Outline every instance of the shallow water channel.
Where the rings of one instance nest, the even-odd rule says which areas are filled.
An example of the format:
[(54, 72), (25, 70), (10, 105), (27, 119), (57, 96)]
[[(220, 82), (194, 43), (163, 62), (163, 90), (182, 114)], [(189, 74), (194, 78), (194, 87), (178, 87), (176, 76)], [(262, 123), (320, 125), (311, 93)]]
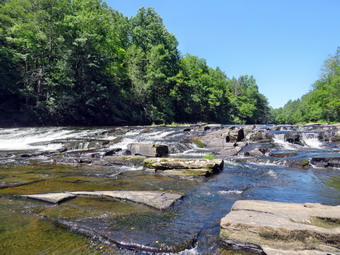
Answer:
[[(340, 205), (340, 182), (339, 169), (320, 169), (298, 170), (267, 163), (245, 163), (241, 159), (237, 162), (225, 160), (223, 172), (204, 181), (196, 181), (150, 175), (144, 173), (137, 161), (127, 166), (112, 166), (108, 167), (57, 165), (46, 163), (23, 162), (7, 156), (3, 158), (0, 168), (0, 254), (153, 254), (155, 246), (165, 254), (241, 254), (241, 252), (224, 250), (219, 245), (218, 235), (220, 219), (228, 213), (236, 200), (249, 199), (302, 203), (307, 202), (335, 205)], [(98, 190), (142, 190), (175, 192), (186, 195), (168, 210), (160, 211), (140, 204), (108, 198), (78, 197), (67, 201), (59, 205), (54, 205), (23, 198), (17, 195), (67, 191), (95, 191)], [(157, 137), (161, 139), (176, 132), (166, 129), (161, 132), (153, 130), (148, 133), (149, 137)], [(134, 132), (130, 131), (128, 139), (133, 139)], [(24, 150), (31, 149), (28, 141)], [(11, 150), (19, 150), (12, 144)], [(43, 146), (42, 140), (38, 146)], [(120, 140), (121, 145), (125, 140)], [(305, 149), (304, 154), (309, 153)], [(0, 140), (5, 138), (0, 136)]]

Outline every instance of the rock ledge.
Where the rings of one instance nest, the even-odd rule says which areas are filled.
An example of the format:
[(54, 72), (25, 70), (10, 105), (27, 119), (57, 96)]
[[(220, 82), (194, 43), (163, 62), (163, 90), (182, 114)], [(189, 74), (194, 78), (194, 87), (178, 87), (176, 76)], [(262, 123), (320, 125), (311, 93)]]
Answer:
[(340, 254), (340, 206), (327, 206), (319, 204), (310, 203), (302, 204), (261, 201), (241, 200), (236, 202), (233, 206), (232, 211), (221, 220), (221, 226), (220, 237), (223, 244), (239, 244), (239, 248), (244, 244), (251, 244), (261, 247), (266, 254), (334, 254)]

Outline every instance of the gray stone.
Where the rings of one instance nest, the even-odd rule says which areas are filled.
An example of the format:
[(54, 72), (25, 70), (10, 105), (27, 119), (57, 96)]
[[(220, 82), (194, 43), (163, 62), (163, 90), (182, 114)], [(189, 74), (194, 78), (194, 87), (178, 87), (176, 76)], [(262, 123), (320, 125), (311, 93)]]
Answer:
[(311, 164), (316, 167), (329, 168), (340, 168), (340, 157), (336, 157), (336, 156), (334, 157), (313, 157), (310, 161)]
[[(340, 227), (339, 223), (340, 219), (340, 206), (327, 206), (319, 204), (305, 203), (307, 204), (284, 203), (276, 202), (243, 200), (235, 202), (231, 212), (222, 218), (220, 236), (221, 240), (230, 240), (236, 243), (248, 243), (258, 245), (264, 249), (272, 252), (266, 254), (310, 254), (309, 250), (332, 253), (336, 253), (340, 252)], [(296, 253), (288, 253), (293, 250)]]
[(144, 164), (146, 167), (151, 168), (158, 170), (184, 169), (208, 169), (215, 173), (219, 172), (224, 169), (223, 168), (224, 162), (222, 159), (206, 159), (200, 158), (202, 159), (192, 158), (161, 158), (163, 159), (157, 158), (149, 158), (144, 160)]
[[(262, 248), (266, 255), (332, 255), (332, 253), (320, 251), (314, 250), (304, 250), (296, 251), (288, 249), (286, 250), (273, 249), (273, 248), (266, 246), (262, 246)], [(333, 253), (334, 255), (336, 254), (334, 253)]]
[(256, 148), (254, 149), (244, 153), (245, 156), (258, 157), (262, 156), (264, 155), (263, 151), (262, 151), (258, 148)]
[(130, 201), (144, 204), (154, 208), (160, 209), (161, 210), (169, 208), (171, 205), (183, 196), (178, 194), (173, 193), (153, 191), (91, 191), (79, 191), (77, 192), (70, 192), (71, 194), (79, 196), (79, 195), (86, 196), (104, 196), (109, 197), (126, 200)]
[(138, 143), (128, 144), (127, 149), (134, 155), (139, 155), (153, 157), (160, 157), (167, 156), (169, 152), (168, 146), (164, 145), (156, 144), (148, 144)]
[(228, 129), (230, 130), (227, 133), (226, 138), (225, 138), (227, 143), (231, 143), (243, 141), (245, 137), (244, 129), (242, 128), (235, 128), (233, 127)]
[(38, 200), (51, 203), (60, 203), (67, 200), (75, 197), (75, 195), (68, 193), (45, 193), (47, 194), (42, 194), (26, 195), (22, 195), (22, 197)]
[(161, 176), (174, 177), (191, 180), (195, 178), (206, 177), (216, 174), (223, 170), (224, 161), (220, 159), (215, 159), (211, 160), (207, 159), (183, 158), (166, 158), (161, 159), (157, 158), (149, 158), (144, 160), (144, 164), (147, 168), (145, 171), (148, 173), (153, 173)]
[(250, 134), (249, 140), (253, 142), (262, 143), (271, 143), (273, 139), (273, 134), (269, 133), (264, 130), (255, 130), (253, 134)]
[(234, 156), (238, 155), (245, 146), (247, 146), (247, 143), (245, 142), (238, 142), (231, 145), (227, 146), (226, 146), (218, 152), (219, 155), (228, 156)]

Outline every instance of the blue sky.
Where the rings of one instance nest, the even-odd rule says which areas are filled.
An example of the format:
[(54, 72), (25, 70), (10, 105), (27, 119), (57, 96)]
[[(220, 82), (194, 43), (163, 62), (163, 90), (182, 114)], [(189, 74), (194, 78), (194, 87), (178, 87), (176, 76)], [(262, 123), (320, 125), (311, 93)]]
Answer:
[(243, 74), (254, 75), (260, 90), (268, 99), (271, 106), (275, 108), (283, 106), (290, 99), (297, 99), (310, 90), (312, 85), (320, 76), (320, 69), (325, 59), (335, 52), (340, 43), (340, 0), (209, 0), (107, 0), (108, 5), (129, 17), (134, 16), (140, 7), (153, 7), (161, 16), (168, 30), (175, 35), (179, 43), (179, 49), (183, 55), (187, 53), (206, 59), (208, 64), (213, 67), (219, 66), (229, 77), (238, 77)]

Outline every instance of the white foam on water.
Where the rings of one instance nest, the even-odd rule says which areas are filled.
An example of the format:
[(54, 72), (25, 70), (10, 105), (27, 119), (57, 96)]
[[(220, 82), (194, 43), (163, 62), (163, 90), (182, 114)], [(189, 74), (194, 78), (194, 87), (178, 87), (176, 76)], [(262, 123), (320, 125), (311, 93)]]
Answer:
[(187, 249), (178, 253), (175, 254), (182, 255), (196, 255), (200, 254), (197, 248), (198, 247), (193, 247), (195, 248)]
[(157, 131), (157, 132), (146, 134), (142, 137), (142, 139), (154, 141), (154, 140), (158, 140), (165, 137), (175, 133), (175, 131)]
[(10, 150), (37, 150), (41, 151), (50, 150), (57, 150), (63, 146), (63, 144), (57, 141), (59, 140), (73, 138), (81, 138), (88, 137), (97, 133), (98, 133), (98, 130), (80, 130), (60, 128), (22, 128), (0, 129), (0, 149), (5, 151)]
[(316, 133), (302, 133), (302, 140), (304, 144), (311, 148), (321, 149), (322, 145), (322, 143), (318, 138), (318, 134)]
[(140, 129), (135, 129), (130, 131), (125, 134), (123, 139), (122, 141), (117, 143), (110, 146), (109, 149), (121, 148), (122, 149), (127, 149), (127, 145), (131, 143), (136, 143), (134, 142), (138, 141), (138, 137), (142, 130)]
[(296, 148), (289, 143), (290, 142), (285, 141), (284, 136), (285, 138), (285, 134), (283, 133), (279, 134), (274, 134), (274, 138), (273, 136), (274, 143), (278, 144), (279, 145), (285, 149), (288, 150), (295, 150)]
[(118, 143), (114, 144), (110, 146), (110, 149), (119, 148), (123, 149), (127, 149), (128, 144), (140, 142), (145, 143), (155, 143), (165, 137), (175, 133), (175, 131), (159, 131), (147, 133), (142, 133), (143, 129), (135, 129), (137, 130), (132, 130), (126, 133), (122, 141)]
[(125, 171), (136, 171), (143, 170), (143, 166), (137, 166), (139, 167), (133, 166), (123, 166), (119, 168)]
[(267, 160), (269, 161), (260, 161), (253, 164), (264, 166), (275, 166), (278, 164), (271, 161)]
[(267, 173), (268, 175), (272, 177), (277, 178), (277, 173), (275, 171), (271, 170), (270, 169)]
[(223, 191), (218, 191), (219, 194), (238, 194), (238, 195), (243, 193), (243, 191), (239, 190), (226, 190), (228, 191), (221, 190)]
[(10, 130), (4, 134), (0, 134), (0, 150), (29, 150), (33, 149), (38, 150), (42, 150), (57, 149), (61, 147), (61, 144), (35, 145), (37, 143), (50, 142), (57, 139), (63, 139), (69, 137), (72, 131), (57, 129), (49, 129), (41, 130), (34, 128), (29, 128), (27, 129), (14, 129)]

